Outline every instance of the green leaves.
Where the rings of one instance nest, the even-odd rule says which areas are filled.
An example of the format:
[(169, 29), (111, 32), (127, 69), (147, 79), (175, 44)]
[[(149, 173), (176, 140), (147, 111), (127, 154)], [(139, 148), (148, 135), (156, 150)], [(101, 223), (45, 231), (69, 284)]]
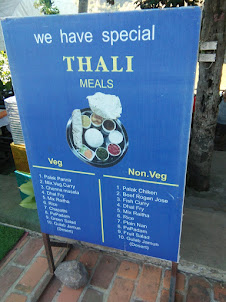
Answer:
[(26, 183), (22, 184), (19, 188), (21, 192), (27, 195), (34, 195), (33, 185), (31, 180), (30, 180)]
[(53, 1), (49, 0), (37, 0), (39, 1), (35, 1), (34, 6), (35, 8), (39, 8), (41, 12), (45, 14), (46, 15), (59, 14), (59, 9), (55, 6)]
[(29, 196), (24, 199), (20, 204), (20, 206), (21, 206), (28, 209), (37, 209), (37, 206), (34, 194), (33, 196)]
[(19, 188), (21, 192), (29, 196), (22, 200), (22, 202), (20, 203), (20, 207), (21, 206), (28, 209), (37, 209), (36, 201), (35, 198), (34, 194), (33, 185), (31, 180), (30, 180), (26, 183), (22, 184)]
[(138, 0), (134, 2), (138, 7), (139, 5), (141, 9), (147, 9), (158, 8), (162, 8), (167, 7), (165, 8), (172, 7), (177, 7), (186, 6), (184, 5), (193, 6), (200, 5), (205, 1), (203, 0)]
[(4, 51), (0, 51), (0, 78), (3, 85), (4, 85), (8, 84), (12, 89), (11, 76), (11, 75), (9, 67), (8, 59), (6, 53)]

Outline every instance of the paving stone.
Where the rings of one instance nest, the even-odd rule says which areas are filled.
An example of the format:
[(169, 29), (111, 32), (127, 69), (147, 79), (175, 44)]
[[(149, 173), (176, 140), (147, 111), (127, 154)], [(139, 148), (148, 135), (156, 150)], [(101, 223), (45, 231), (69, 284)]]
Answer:
[(159, 288), (161, 277), (161, 272), (162, 272), (161, 268), (150, 265), (144, 265), (142, 271), (136, 290), (136, 297), (139, 299), (146, 300), (144, 301), (151, 302), (156, 301), (157, 296)]
[(80, 258), (80, 262), (82, 262), (86, 267), (90, 272), (94, 267), (97, 261), (99, 256), (98, 254), (99, 253), (91, 250), (87, 250), (89, 251), (84, 252)]
[[(35, 288), (29, 296), (29, 297), (33, 297), (31, 301), (35, 301), (36, 302), (42, 294), (48, 284), (51, 284), (51, 280), (55, 279), (54, 278), (49, 272), (49, 270), (47, 270), (47, 272)], [(62, 249), (55, 258), (55, 264), (56, 266), (62, 261), (66, 254), (67, 250), (68, 249)], [(58, 288), (56, 288), (56, 292), (62, 285), (60, 281), (59, 284)], [(50, 294), (52, 295), (51, 291)], [(49, 288), (52, 289), (52, 288), (53, 287)], [(55, 290), (54, 288), (53, 291)]]
[(199, 284), (203, 287), (208, 288), (210, 288), (210, 283), (204, 278), (196, 276), (192, 276), (189, 281), (189, 285), (192, 285)]
[(16, 286), (16, 289), (26, 293), (30, 293), (32, 292), (34, 288), (46, 272), (48, 269), (48, 264), (46, 258), (40, 257), (38, 257), (35, 262), (34, 262), (26, 273)]
[[(53, 258), (55, 258), (58, 254), (58, 253), (62, 252), (63, 248), (61, 247), (51, 247), (52, 249)], [(46, 253), (45, 248), (44, 248), (41, 254), (41, 256), (45, 256), (46, 258)]]
[(65, 258), (68, 252), (67, 248), (62, 248), (58, 253), (54, 259), (54, 262), (56, 266), (60, 264), (59, 263), (63, 261)]
[(103, 302), (103, 293), (97, 291), (93, 289), (88, 288), (81, 302)]
[(209, 283), (204, 279), (199, 277), (191, 277), (191, 279), (189, 281), (189, 285), (188, 289), (186, 302), (210, 302), (210, 295), (208, 290), (210, 287)]
[(25, 302), (27, 301), (27, 297), (23, 295), (13, 293), (9, 295), (4, 302)]
[(133, 280), (135, 280), (137, 278), (139, 270), (139, 265), (136, 263), (131, 262), (127, 261), (123, 261), (120, 265), (120, 266), (118, 270), (117, 275), (119, 275), (119, 276)]
[(117, 302), (121, 301), (125, 302), (129, 302), (134, 289), (134, 283), (132, 280), (120, 278), (118, 276), (115, 280), (111, 291), (109, 297), (107, 301), (110, 302)]
[(71, 249), (66, 257), (66, 259), (64, 260), (68, 261), (72, 260), (76, 260), (77, 257), (81, 251), (79, 248), (74, 248), (72, 249)]
[(226, 282), (225, 284), (221, 283), (216, 283), (214, 286), (214, 297), (217, 301), (222, 302), (226, 302)]
[[(169, 290), (163, 289), (161, 293), (160, 302), (168, 302), (169, 300)], [(182, 294), (178, 293), (175, 293), (175, 302), (183, 302), (184, 298)]]
[(161, 293), (160, 302), (168, 302), (169, 300), (169, 290), (167, 290), (163, 289)]
[(81, 288), (77, 290), (72, 289), (65, 286), (64, 286), (57, 300), (57, 302), (77, 302), (83, 290), (83, 288)]
[(103, 256), (100, 261), (100, 262), (97, 267), (93, 276), (92, 281), (91, 279), (91, 284), (101, 288), (107, 289), (113, 277), (118, 264), (118, 260), (113, 257), (109, 256)]
[(48, 284), (46, 288), (39, 299), (38, 302), (43, 302), (52, 301), (53, 298), (56, 294), (60, 288), (62, 284), (58, 279), (54, 276), (51, 280), (49, 284)]
[(15, 282), (19, 277), (23, 271), (23, 269), (15, 266), (9, 266), (1, 276), (0, 279), (0, 302), (1, 300), (1, 299)]
[[(73, 249), (68, 253), (67, 260), (76, 260), (81, 253), (80, 260), (91, 272), (94, 268), (100, 256), (101, 258), (95, 270), (91, 283), (95, 288), (85, 288), (86, 292), (82, 299), (80, 298), (84, 288), (76, 290), (62, 286), (61, 282), (54, 277), (38, 300), (39, 295), (51, 277), (47, 272), (48, 270), (48, 264), (44, 252), (36, 260), (32, 265), (30, 264), (33, 258), (39, 252), (38, 248), (37, 239), (40, 243), (40, 248), (42, 248), (42, 241), (40, 238), (31, 238), (27, 237), (25, 241), (18, 246), (17, 251), (14, 251), (7, 260), (3, 265), (4, 270), (0, 277), (0, 301), (5, 302), (28, 302), (28, 297), (38, 302), (74, 302), (78, 301), (85, 302), (154, 302), (168, 302), (171, 272), (169, 269), (165, 271), (162, 285), (163, 287), (159, 300), (157, 300), (161, 280), (162, 268), (151, 265), (144, 265), (141, 272), (135, 292), (135, 296), (131, 301), (139, 271), (139, 265), (131, 261), (122, 261), (119, 267), (119, 260), (115, 257), (87, 248), (82, 250), (78, 248)], [(214, 302), (226, 302), (226, 285), (219, 282), (209, 280), (195, 275), (189, 278), (189, 274), (179, 272), (177, 275), (175, 302), (208, 302), (212, 301), (209, 295), (214, 293)], [(66, 252), (66, 249), (53, 247), (54, 261), (61, 259)], [(108, 289), (114, 276), (116, 276), (109, 295), (108, 300), (104, 289)], [(29, 268), (25, 275), (20, 279), (24, 271), (21, 267), (17, 267), (16, 263), (23, 265), (27, 265)], [(15, 291), (12, 287), (17, 281), (16, 290), (24, 291), (24, 295)], [(185, 282), (189, 279), (188, 286), (188, 291), (185, 293)], [(35, 252), (28, 245), (32, 242)], [(24, 260), (21, 255), (30, 259)], [(101, 287), (100, 291), (95, 287)], [(8, 291), (8, 297), (5, 296)], [(18, 253), (18, 249), (21, 254)]]
[[(176, 290), (180, 291), (184, 291), (185, 283), (185, 279), (186, 279), (184, 274), (180, 273), (177, 273), (176, 278)], [(170, 287), (171, 271), (172, 270), (166, 270), (165, 273), (163, 281), (163, 286), (165, 289), (169, 289)]]
[(45, 274), (45, 275), (33, 290), (30, 294), (29, 292), (29, 297), (32, 297), (31, 302), (37, 302), (37, 301), (42, 294), (45, 289), (51, 280), (52, 276), (51, 274)]
[(177, 293), (176, 291), (175, 298), (175, 302), (183, 302), (184, 301), (184, 297), (181, 293)]
[(43, 242), (41, 238), (31, 238), (27, 244), (16, 259), (13, 261), (17, 264), (24, 265), (24, 266), (28, 265), (37, 253), (41, 248), (43, 246)]

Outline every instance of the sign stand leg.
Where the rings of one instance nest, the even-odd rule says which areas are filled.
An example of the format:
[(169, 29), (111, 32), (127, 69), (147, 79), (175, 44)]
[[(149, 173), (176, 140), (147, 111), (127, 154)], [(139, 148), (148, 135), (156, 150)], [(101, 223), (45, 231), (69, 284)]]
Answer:
[(43, 240), (45, 248), (48, 264), (50, 273), (53, 275), (54, 273), (55, 268), (53, 256), (52, 252), (51, 245), (49, 237), (49, 235), (45, 233), (42, 233)]
[(169, 298), (169, 302), (174, 302), (175, 300), (175, 296), (176, 284), (176, 280), (177, 268), (178, 264), (176, 262), (172, 262), (171, 278), (170, 285)]
[(53, 275), (55, 270), (54, 259), (53, 260), (52, 248), (50, 247), (58, 247), (71, 248), (72, 246), (72, 244), (65, 243), (61, 242), (51, 242), (49, 236), (49, 234), (43, 233), (42, 234), (43, 240), (45, 248), (48, 264), (50, 273)]

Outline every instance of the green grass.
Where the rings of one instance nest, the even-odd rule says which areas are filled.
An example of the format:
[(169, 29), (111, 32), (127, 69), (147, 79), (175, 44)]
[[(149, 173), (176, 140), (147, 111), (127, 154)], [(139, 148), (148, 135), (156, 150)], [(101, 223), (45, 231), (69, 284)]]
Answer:
[(11, 250), (24, 233), (24, 230), (18, 229), (13, 228), (0, 225), (0, 260)]

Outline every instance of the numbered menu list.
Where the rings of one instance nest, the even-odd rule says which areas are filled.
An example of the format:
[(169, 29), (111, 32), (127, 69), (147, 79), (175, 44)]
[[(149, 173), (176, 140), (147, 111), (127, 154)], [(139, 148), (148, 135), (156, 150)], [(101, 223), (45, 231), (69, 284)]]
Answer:
[(70, 211), (71, 205), (71, 201), (79, 197), (80, 192), (76, 188), (76, 187), (71, 178), (65, 178), (58, 176), (50, 175), (50, 173), (42, 172), (44, 173), (39, 173), (39, 187), (42, 201), (41, 206), (48, 225), (60, 232), (72, 234), (83, 229), (78, 225), (77, 220), (75, 215), (77, 211)]
[(167, 206), (169, 200), (158, 197), (158, 192), (146, 189), (140, 187), (136, 187), (125, 185), (121, 185), (117, 184), (116, 187), (116, 215), (115, 219), (117, 226), (117, 235), (119, 240), (127, 241), (129, 246), (132, 247), (148, 251), (152, 247), (158, 247), (160, 246), (159, 242), (153, 241), (153, 232), (156, 227), (155, 225), (153, 229), (153, 224), (152, 215), (153, 205), (160, 204)]
[(95, 177), (65, 173), (65, 178), (62, 171), (59, 176), (47, 170), (47, 171), (37, 173), (38, 185), (36, 185), (36, 190), (38, 189), (39, 210), (41, 214), (42, 224), (47, 233), (103, 245), (120, 249), (153, 256), (160, 255), (162, 258), (167, 259), (167, 251), (173, 243), (178, 244), (176, 236), (171, 232), (172, 222), (172, 218), (175, 213), (174, 200), (177, 188), (168, 187), (164, 191), (162, 185), (153, 185), (107, 178), (103, 176), (99, 178)]

